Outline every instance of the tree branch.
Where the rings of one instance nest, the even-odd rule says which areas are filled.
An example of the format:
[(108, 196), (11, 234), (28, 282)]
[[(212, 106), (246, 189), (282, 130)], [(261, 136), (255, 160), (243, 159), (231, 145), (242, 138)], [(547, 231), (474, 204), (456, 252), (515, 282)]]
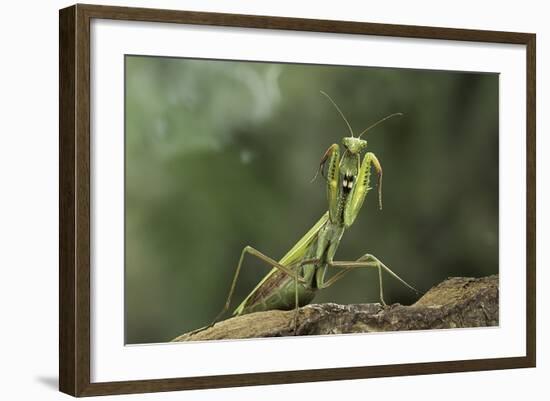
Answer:
[(499, 305), (498, 275), (479, 278), (449, 278), (431, 289), (412, 306), (404, 306), (399, 304), (383, 307), (379, 303), (367, 304), (340, 305), (332, 303), (308, 305), (300, 308), (296, 333), (293, 332), (294, 311), (284, 311), (276, 310), (254, 313), (227, 319), (207, 329), (183, 334), (172, 340), (176, 342), (287, 336), (288, 335), (317, 335), (390, 331), (434, 329), (492, 326), (498, 325)]

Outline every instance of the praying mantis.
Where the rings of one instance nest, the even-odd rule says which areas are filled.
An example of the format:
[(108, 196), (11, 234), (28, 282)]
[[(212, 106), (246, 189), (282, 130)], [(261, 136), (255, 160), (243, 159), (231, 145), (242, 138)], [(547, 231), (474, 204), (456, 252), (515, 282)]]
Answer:
[[(338, 106), (327, 93), (320, 91), (333, 105), (345, 122), (351, 135), (343, 138), (342, 145), (344, 150), (342, 156), (339, 144), (335, 143), (329, 147), (322, 157), (315, 178), (320, 171), (326, 181), (328, 209), (306, 234), (278, 261), (268, 256), (251, 246), (245, 246), (242, 251), (232, 280), (228, 296), (222, 310), (208, 327), (214, 325), (229, 310), (236, 285), (246, 255), (254, 256), (273, 268), (234, 310), (233, 317), (250, 313), (275, 309), (288, 310), (294, 309), (294, 332), (296, 329), (299, 307), (309, 304), (314, 298), (318, 291), (331, 286), (352, 270), (359, 268), (378, 268), (380, 303), (386, 305), (383, 294), (382, 271), (384, 270), (411, 290), (419, 292), (396, 274), (376, 257), (368, 253), (353, 261), (338, 261), (334, 259), (335, 255), (344, 233), (355, 221), (361, 209), (367, 193), (371, 190), (370, 183), (371, 168), (374, 167), (378, 175), (378, 194), (379, 208), (382, 209), (382, 166), (374, 153), (366, 152), (367, 141), (360, 137), (379, 123), (402, 113), (394, 113), (380, 120), (355, 136), (350, 124)], [(341, 269), (326, 280), (326, 273), (329, 268)]]

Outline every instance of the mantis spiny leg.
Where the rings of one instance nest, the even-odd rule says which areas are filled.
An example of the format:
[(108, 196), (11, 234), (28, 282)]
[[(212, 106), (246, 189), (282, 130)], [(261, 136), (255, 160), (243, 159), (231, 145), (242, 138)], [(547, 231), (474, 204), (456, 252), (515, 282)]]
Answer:
[(343, 269), (330, 278), (327, 282), (325, 282), (321, 288), (326, 288), (332, 285), (350, 271), (357, 268), (373, 268), (371, 267), (378, 268), (380, 295), (380, 302), (385, 306), (386, 304), (383, 297), (382, 270), (383, 269), (407, 287), (418, 294), (420, 292), (410, 285), (385, 265), (377, 258), (370, 254), (365, 254), (356, 261), (332, 261), (328, 266), (341, 268)]
[(371, 152), (367, 152), (364, 157), (357, 174), (357, 182), (353, 185), (353, 189), (347, 203), (344, 213), (344, 222), (347, 228), (353, 224), (362, 206), (365, 198), (370, 189), (370, 182), (371, 166), (373, 166), (378, 174), (378, 186), (379, 208), (382, 209), (382, 168), (380, 163), (375, 154)]
[[(321, 159), (318, 172), (321, 171), (321, 173), (324, 177), (323, 170), (324, 166), (328, 159), (327, 178), (326, 176), (327, 184), (327, 193), (329, 208), (330, 219), (334, 222), (338, 209), (338, 204), (337, 200), (338, 194), (338, 182), (340, 158), (340, 149), (338, 144), (332, 144), (327, 150)], [(314, 178), (317, 176), (317, 173)]]

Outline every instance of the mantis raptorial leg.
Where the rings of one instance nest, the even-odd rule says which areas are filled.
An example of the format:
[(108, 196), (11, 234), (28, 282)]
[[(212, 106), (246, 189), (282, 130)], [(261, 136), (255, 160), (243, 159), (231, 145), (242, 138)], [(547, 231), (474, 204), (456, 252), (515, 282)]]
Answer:
[(334, 261), (328, 264), (329, 266), (343, 269), (326, 281), (320, 289), (329, 287), (350, 271), (357, 268), (377, 268), (378, 270), (380, 295), (380, 300), (382, 305), (386, 306), (383, 295), (382, 269), (383, 269), (407, 287), (419, 294), (419, 291), (411, 286), (373, 255), (369, 254), (366, 254), (355, 261)]

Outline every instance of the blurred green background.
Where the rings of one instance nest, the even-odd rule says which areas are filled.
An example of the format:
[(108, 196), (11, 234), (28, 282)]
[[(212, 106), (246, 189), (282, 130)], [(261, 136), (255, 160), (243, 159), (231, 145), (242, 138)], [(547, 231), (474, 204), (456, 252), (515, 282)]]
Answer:
[[(126, 119), (125, 272), (126, 344), (165, 342), (182, 333), (209, 323), (223, 307), (241, 250), (249, 244), (278, 260), (317, 220), (327, 208), (324, 180), (310, 182), (326, 148), (349, 134), (342, 118), (319, 90), (327, 91), (340, 107), (357, 133), (389, 113), (401, 112), (405, 115), (385, 122), (366, 134), (370, 150), (376, 153), (384, 168), (383, 211), (378, 210), (375, 190), (369, 194), (353, 227), (345, 233), (336, 257), (340, 260), (353, 260), (368, 252), (377, 256), (404, 279), (424, 292), (449, 276), (482, 276), (498, 272), (498, 74), (396, 69), (245, 62), (126, 56)], [(330, 288), (319, 293), (314, 302), (361, 303), (379, 301), (377, 270), (354, 271)], [(271, 268), (249, 257), (245, 263), (234, 299), (235, 307)], [(410, 304), (418, 297), (387, 274), (384, 281), (386, 302)]]

